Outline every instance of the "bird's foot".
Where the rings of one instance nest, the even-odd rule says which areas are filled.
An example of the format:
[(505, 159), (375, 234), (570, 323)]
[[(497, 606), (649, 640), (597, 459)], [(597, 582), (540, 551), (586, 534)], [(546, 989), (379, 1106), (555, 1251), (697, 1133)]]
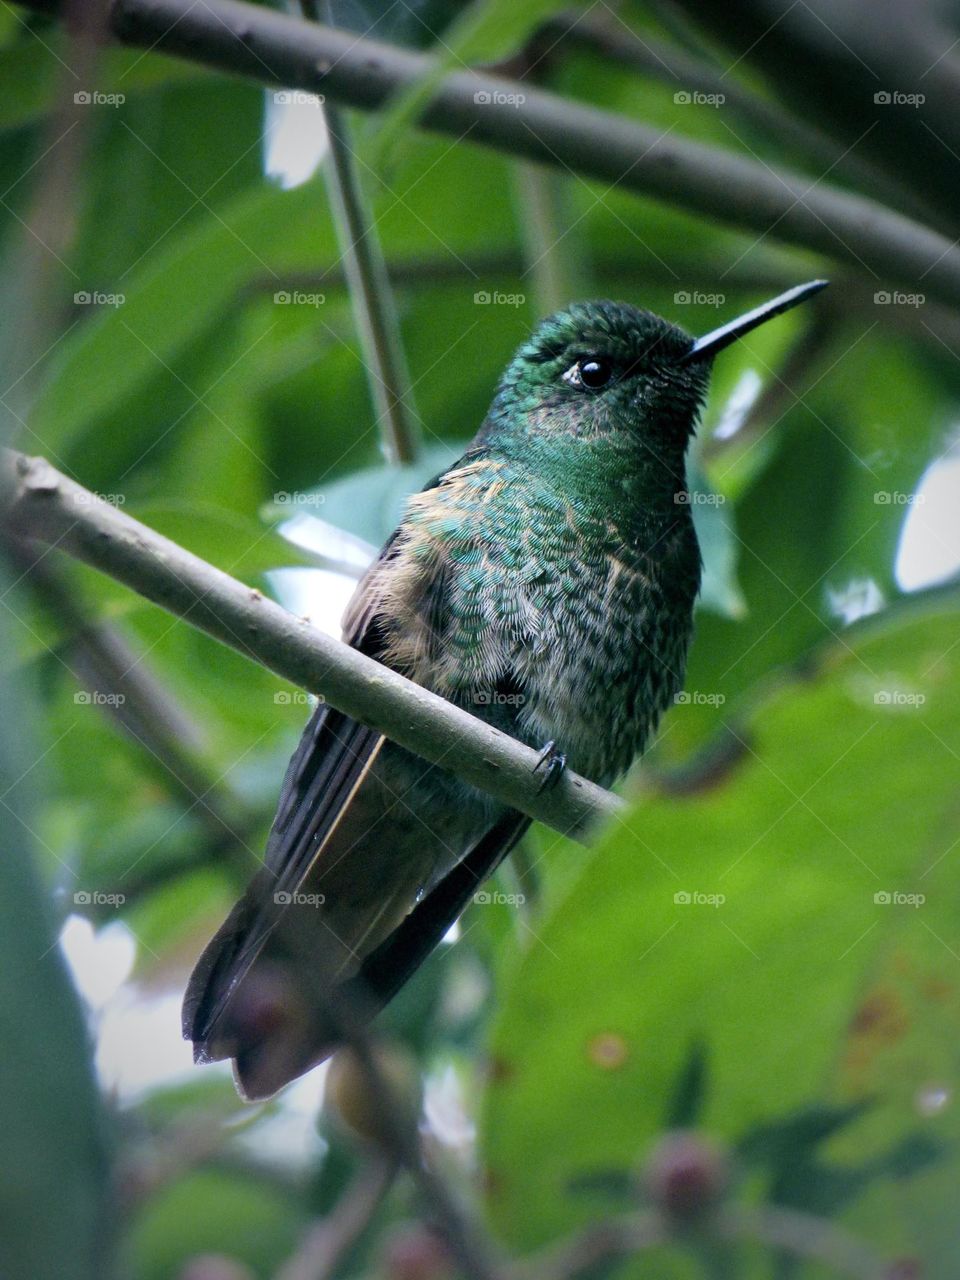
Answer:
[(551, 739), (542, 749), (537, 763), (534, 767), (534, 772), (539, 771), (545, 765), (545, 772), (539, 788), (539, 793), (553, 788), (558, 782), (566, 766), (566, 755), (557, 749), (555, 742)]

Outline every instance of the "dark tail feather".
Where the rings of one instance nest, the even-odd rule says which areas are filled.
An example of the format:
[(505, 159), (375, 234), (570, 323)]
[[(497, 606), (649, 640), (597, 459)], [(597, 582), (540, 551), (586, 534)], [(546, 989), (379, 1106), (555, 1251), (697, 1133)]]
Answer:
[[(358, 974), (332, 989), (311, 988), (311, 944), (309, 934), (283, 936), (283, 952), (261, 953), (246, 975), (233, 976), (230, 989), (224, 990), (223, 979), (229, 974), (232, 958), (243, 952), (243, 903), (239, 904), (210, 947), (210, 963), (202, 956), (185, 1003), (184, 1034), (194, 1040), (197, 1060), (234, 1057), (237, 1085), (248, 1099), (269, 1097), (285, 1084), (326, 1059), (378, 1014), (434, 949), (480, 885), (493, 872), (531, 824), (527, 817), (511, 811), (499, 820), (405, 919), (364, 961)], [(203, 1011), (212, 1007), (206, 993), (215, 990), (217, 1014), (213, 1025), (203, 1025)]]
[(531, 820), (522, 814), (510, 810), (484, 835), (472, 849), (364, 962), (358, 976), (345, 986), (357, 986), (359, 998), (375, 1002), (377, 1011), (389, 1002), (423, 962), (463, 911), (477, 889), (495, 870), (516, 845), (530, 826)]

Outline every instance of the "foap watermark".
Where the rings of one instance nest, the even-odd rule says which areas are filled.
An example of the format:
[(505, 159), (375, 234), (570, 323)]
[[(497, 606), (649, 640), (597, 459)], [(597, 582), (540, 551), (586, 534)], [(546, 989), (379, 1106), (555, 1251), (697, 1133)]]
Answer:
[(273, 494), (273, 503), (281, 506), (300, 507), (322, 506), (325, 502), (325, 494), (310, 491), (278, 491)]
[(273, 696), (274, 705), (298, 705), (311, 706), (325, 703), (325, 697), (318, 695), (314, 695), (302, 690), (281, 690), (275, 692)]
[(126, 95), (118, 92), (106, 93), (96, 90), (83, 90), (74, 92), (73, 100), (76, 105), (110, 106), (115, 108), (124, 104), (126, 100)]
[(95, 290), (91, 291), (83, 290), (74, 293), (73, 298), (74, 305), (93, 306), (110, 306), (115, 308), (123, 305), (126, 299), (124, 293), (109, 293)]
[(119, 507), (125, 505), (126, 497), (123, 493), (113, 493), (89, 491), (85, 491), (75, 496), (76, 505), (94, 505), (98, 502), (105, 502), (110, 505)]
[(878, 505), (909, 506), (924, 505), (926, 498), (922, 493), (909, 493), (901, 491), (874, 491), (873, 502)]
[(321, 94), (316, 94), (299, 90), (282, 90), (273, 93), (272, 97), (275, 104), (281, 106), (297, 105), (318, 108), (324, 104), (326, 98)]
[(726, 295), (721, 293), (707, 292), (696, 290), (680, 290), (674, 293), (674, 305), (686, 305), (709, 306), (716, 308), (723, 306), (726, 301)]
[(910, 708), (923, 706), (928, 701), (925, 693), (901, 689), (883, 689), (875, 692), (873, 698), (874, 705), (898, 708)]
[(526, 103), (526, 95), (498, 90), (481, 90), (474, 93), (473, 98), (475, 105), (501, 105), (519, 107)]
[(707, 93), (697, 90), (678, 90), (673, 95), (673, 100), (676, 105), (689, 105), (706, 106), (717, 108), (723, 105), (726, 101), (726, 95), (721, 92), (713, 93)]
[(123, 706), (126, 701), (126, 697), (123, 693), (104, 692), (96, 690), (80, 690), (74, 693), (73, 700), (76, 705), (85, 705), (115, 707)]
[(108, 906), (116, 908), (122, 906), (126, 900), (125, 894), (120, 893), (106, 892), (99, 890), (81, 890), (73, 893), (73, 901), (76, 906)]
[(474, 293), (473, 300), (475, 305), (487, 305), (510, 306), (516, 308), (526, 304), (526, 295), (519, 293), (509, 293), (498, 291), (491, 291), (481, 290)]
[(276, 891), (273, 896), (274, 903), (279, 906), (308, 906), (315, 909), (323, 905), (326, 901), (325, 895), (316, 893), (305, 893), (298, 891)]
[(873, 300), (875, 305), (894, 306), (906, 306), (916, 308), (924, 306), (926, 301), (926, 295), (922, 293), (912, 293), (895, 290), (882, 290), (875, 292)]
[(926, 96), (922, 93), (917, 92), (909, 93), (898, 90), (881, 90), (873, 93), (873, 101), (875, 105), (902, 105), (917, 108), (923, 105), (926, 101)]
[(480, 706), (522, 706), (526, 701), (525, 696), (519, 693), (509, 693), (496, 690), (477, 690), (473, 695), (474, 704)]
[(274, 292), (273, 301), (275, 305), (310, 306), (317, 308), (325, 304), (326, 298), (324, 293), (295, 290), (281, 290)]
[(724, 705), (726, 701), (726, 695), (721, 693), (696, 690), (690, 691), (680, 691), (674, 695), (674, 704), (679, 705), (701, 705), (718, 707)]
[(873, 901), (875, 905), (884, 905), (907, 906), (918, 908), (926, 902), (926, 896), (921, 893), (909, 893), (898, 891), (878, 891), (873, 894)]
[(725, 904), (726, 896), (721, 893), (711, 893), (700, 891), (679, 891), (674, 893), (673, 898), (674, 905), (686, 905), (709, 906), (717, 908)]
[(724, 494), (695, 490), (679, 490), (674, 493), (674, 503), (678, 505), (699, 506), (720, 506), (725, 504), (726, 498)]
[(494, 890), (481, 890), (473, 895), (473, 902), (478, 905), (497, 905), (520, 906), (524, 905), (526, 901), (525, 895), (521, 893), (505, 893)]

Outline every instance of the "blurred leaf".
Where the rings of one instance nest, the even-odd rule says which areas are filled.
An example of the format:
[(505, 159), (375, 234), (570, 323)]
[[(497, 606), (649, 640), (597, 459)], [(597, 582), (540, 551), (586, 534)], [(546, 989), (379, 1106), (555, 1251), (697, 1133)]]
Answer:
[(417, 82), (397, 94), (384, 116), (378, 132), (375, 165), (382, 167), (414, 125), (444, 77), (452, 71), (479, 62), (492, 62), (502, 59), (520, 48), (532, 32), (548, 18), (571, 7), (568, 0), (529, 0), (520, 6), (510, 0), (474, 0), (456, 18), (442, 36), (434, 31), (437, 51), (431, 66)]
[(738, 545), (733, 525), (735, 513), (727, 508), (725, 496), (712, 490), (709, 482), (692, 459), (688, 466), (688, 488), (693, 519), (703, 559), (703, 578), (698, 602), (701, 606), (736, 620), (746, 612), (746, 606), (737, 579)]
[[(919, 605), (850, 632), (811, 684), (782, 687), (753, 712), (748, 729), (751, 752), (725, 785), (684, 800), (650, 798), (607, 833), (556, 910), (542, 923), (502, 986), (493, 1042), (498, 1067), (486, 1100), (483, 1136), (495, 1222), (511, 1244), (523, 1250), (565, 1231), (585, 1213), (563, 1189), (597, 1168), (634, 1162), (662, 1124), (663, 1102), (695, 1037), (703, 1043), (712, 1065), (702, 1124), (729, 1138), (818, 1098), (874, 1101), (842, 1147), (861, 1164), (919, 1132), (949, 1146), (949, 1161), (912, 1164), (917, 1200), (927, 1192), (922, 1231), (883, 1164), (871, 1168), (868, 1240), (882, 1249), (936, 1259), (953, 1245), (956, 1220), (935, 1187), (955, 1176), (959, 1113), (949, 1106), (924, 1113), (923, 1090), (939, 1081), (952, 1097), (960, 1080), (960, 971), (951, 869), (944, 857), (956, 840), (955, 767), (960, 747), (960, 651), (956, 650), (956, 596), (923, 610)], [(538, 1159), (531, 1163), (525, 1134), (538, 1133)], [(920, 907), (892, 896), (925, 894)]]
[(309, 557), (272, 529), (257, 520), (208, 503), (194, 505), (173, 500), (131, 506), (130, 514), (161, 534), (234, 576), (250, 581), (276, 567), (310, 563)]
[[(51, 111), (56, 104), (56, 94), (64, 92), (63, 68), (45, 45), (38, 42), (27, 45), (15, 45), (0, 50), (0, 78), (4, 91), (0, 96), (0, 130), (22, 126)], [(186, 62), (144, 57), (140, 50), (110, 49), (102, 53), (98, 62), (95, 86), (73, 87), (72, 92), (88, 92), (95, 88), (98, 94), (131, 96), (182, 80), (196, 81), (210, 75), (201, 68)], [(90, 112), (108, 113), (116, 107), (90, 103)], [(13, 22), (13, 10), (7, 10), (7, 14)]]
[[(58, 351), (56, 369), (36, 404), (31, 426), (39, 437), (64, 442), (175, 358), (185, 343), (211, 324), (233, 302), (242, 284), (254, 271), (266, 269), (262, 259), (269, 253), (282, 262), (280, 249), (293, 255), (306, 243), (314, 244), (317, 194), (313, 183), (285, 193), (264, 187), (238, 197), (218, 218), (204, 221), (151, 254), (124, 289), (125, 302), (120, 306), (103, 309), (74, 330)], [(88, 375), (91, 368), (98, 370), (95, 380)]]
[(259, 1275), (271, 1275), (292, 1250), (305, 1223), (304, 1215), (283, 1192), (257, 1176), (212, 1169), (185, 1175), (155, 1196), (140, 1213), (125, 1247), (126, 1273), (134, 1280), (169, 1280), (178, 1275), (188, 1260), (197, 1254), (216, 1253), (242, 1261)]
[(38, 800), (36, 767), (42, 758), (30, 736), (22, 692), (4, 679), (4, 715), (0, 729), (0, 786), (4, 799), (0, 812), (0, 1020), (7, 1041), (0, 1062), (0, 1125), (6, 1174), (0, 1183), (0, 1274), (14, 1278), (55, 1276), (64, 1280), (94, 1280), (103, 1275), (103, 1260), (108, 1242), (109, 1145), (106, 1121), (96, 1090), (88, 1036), (78, 998), (70, 982), (57, 941), (56, 925), (34, 862), (33, 811)]
[(333, 482), (314, 492), (323, 500), (323, 519), (379, 548), (385, 542), (401, 518), (407, 497), (423, 488), (431, 479), (454, 463), (463, 451), (455, 444), (435, 443), (424, 448), (416, 463), (405, 466), (382, 465), (361, 470), (341, 480)]

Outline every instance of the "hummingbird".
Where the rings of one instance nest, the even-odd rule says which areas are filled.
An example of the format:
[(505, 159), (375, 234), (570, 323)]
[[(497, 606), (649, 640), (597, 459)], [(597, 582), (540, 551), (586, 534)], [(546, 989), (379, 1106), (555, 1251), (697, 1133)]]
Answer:
[[(509, 362), (481, 428), (461, 457), (407, 502), (402, 520), (360, 582), (343, 618), (344, 642), (539, 750), (545, 785), (567, 767), (608, 787), (638, 758), (683, 682), (702, 563), (686, 486), (685, 457), (703, 405), (715, 354), (759, 325), (804, 301), (828, 283), (816, 280), (792, 289), (697, 339), (657, 315), (620, 301), (577, 302), (542, 321)], [(198, 1063), (232, 1058), (238, 1090), (248, 1099), (262, 1099), (321, 1062), (383, 1007), (432, 951), (481, 885), (522, 837), (531, 820), (324, 703), (314, 710), (286, 773), (262, 867), (199, 959), (184, 997), (183, 1030)]]

